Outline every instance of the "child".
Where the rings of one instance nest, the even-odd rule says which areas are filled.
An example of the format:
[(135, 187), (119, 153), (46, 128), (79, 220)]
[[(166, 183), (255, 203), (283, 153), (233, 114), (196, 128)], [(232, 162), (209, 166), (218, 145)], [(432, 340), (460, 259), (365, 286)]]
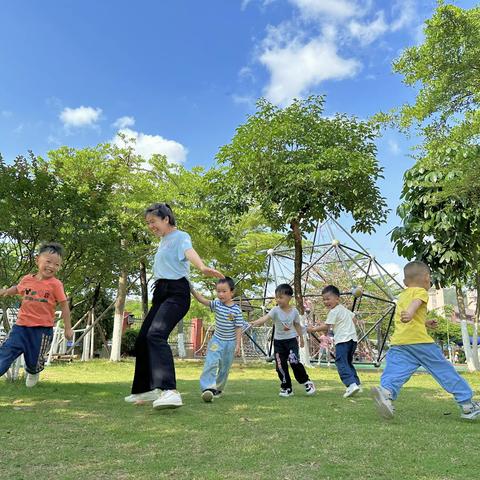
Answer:
[(215, 397), (220, 397), (225, 387), (234, 356), (240, 353), (242, 330), (244, 322), (240, 307), (233, 302), (235, 283), (229, 276), (216, 281), (216, 290), (218, 299), (210, 301), (192, 289), (192, 295), (202, 304), (210, 307), (211, 311), (215, 313), (215, 332), (209, 343), (203, 371), (200, 378), (201, 398), (206, 402), (212, 402)]
[(356, 315), (340, 303), (340, 291), (335, 285), (328, 285), (322, 291), (323, 302), (329, 311), (325, 323), (309, 327), (308, 332), (323, 331), (328, 331), (329, 325), (333, 325), (335, 349), (335, 362), (340, 378), (346, 387), (343, 397), (347, 398), (356, 394), (361, 390), (360, 386), (361, 382), (353, 365), (353, 358), (357, 345), (358, 338), (353, 320)]
[(423, 366), (447, 392), (453, 394), (461, 410), (461, 417), (470, 420), (480, 417), (480, 403), (472, 401), (473, 392), (467, 382), (458, 374), (453, 366), (445, 359), (441, 350), (427, 332), (426, 327), (433, 328), (437, 327), (436, 320), (426, 320), (427, 311), (428, 291), (431, 285), (430, 270), (428, 266), (422, 262), (416, 261), (407, 264), (404, 269), (404, 283), (407, 288), (399, 295), (395, 317), (395, 329), (390, 341), (390, 346), (386, 358), (386, 366), (381, 378), (379, 387), (373, 387), (371, 391), (379, 414), (385, 418), (392, 418), (394, 413), (392, 401), (396, 399), (401, 388), (419, 367)]
[[(314, 383), (310, 380), (303, 365), (299, 359), (299, 343), (302, 348), (304, 345), (303, 333), (298, 310), (289, 304), (293, 296), (293, 290), (291, 286), (287, 284), (281, 284), (276, 287), (275, 291), (275, 295), (277, 306), (268, 312), (268, 314), (255, 321), (251, 322), (251, 326), (258, 326), (264, 324), (268, 319), (272, 319), (274, 323), (274, 353), (277, 373), (281, 382), (281, 388), (279, 396), (284, 397), (288, 397), (293, 396), (293, 392), (291, 379), (288, 368), (289, 363), (298, 383), (304, 385), (307, 395), (313, 395), (316, 391)], [(297, 340), (297, 335), (299, 338), (299, 342)]]
[(323, 334), (319, 337), (320, 344), (319, 348), (318, 359), (319, 363), (320, 363), (323, 357), (323, 355), (325, 355), (325, 359), (327, 363), (327, 366), (330, 367), (330, 352), (332, 344), (333, 343), (331, 337), (325, 333), (321, 333)]
[(46, 243), (41, 246), (36, 261), (38, 272), (33, 275), (27, 275), (23, 277), (18, 285), (5, 289), (0, 289), (0, 296), (15, 295), (22, 295), (22, 301), (17, 320), (13, 326), (6, 340), (0, 348), (0, 376), (6, 373), (15, 359), (23, 354), (25, 359), (26, 381), (26, 387), (34, 387), (39, 379), (39, 373), (44, 369), (45, 355), (49, 350), (53, 335), (53, 329), (56, 305), (59, 304), (61, 310), (65, 328), (65, 337), (69, 339), (73, 338), (73, 332), (71, 328), (70, 312), (62, 284), (55, 276), (61, 265), (63, 253), (63, 247), (57, 243)]

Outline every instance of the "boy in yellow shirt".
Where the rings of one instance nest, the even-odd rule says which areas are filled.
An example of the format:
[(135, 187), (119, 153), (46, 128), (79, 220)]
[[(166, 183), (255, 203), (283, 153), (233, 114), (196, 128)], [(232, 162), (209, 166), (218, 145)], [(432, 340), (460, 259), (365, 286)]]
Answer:
[(428, 333), (426, 327), (436, 328), (437, 324), (434, 320), (426, 320), (427, 313), (428, 291), (431, 285), (430, 268), (422, 262), (416, 261), (407, 264), (404, 269), (404, 282), (407, 288), (399, 295), (395, 317), (395, 329), (390, 342), (390, 346), (386, 358), (386, 366), (381, 377), (380, 386), (372, 388), (371, 392), (379, 414), (385, 418), (393, 418), (394, 408), (392, 402), (396, 399), (401, 388), (410, 378), (420, 366), (424, 367), (446, 391), (453, 395), (461, 410), (461, 417), (470, 421), (480, 417), (480, 403), (472, 401), (473, 393), (467, 382), (460, 376), (451, 363), (446, 360), (440, 348)]

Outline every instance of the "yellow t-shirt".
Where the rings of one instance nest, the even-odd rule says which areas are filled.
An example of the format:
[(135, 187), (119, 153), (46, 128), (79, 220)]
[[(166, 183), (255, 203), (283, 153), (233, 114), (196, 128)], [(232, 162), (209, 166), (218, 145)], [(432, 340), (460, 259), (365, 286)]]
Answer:
[[(434, 341), (427, 331), (425, 323), (427, 313), (428, 293), (424, 288), (416, 287), (406, 288), (398, 297), (394, 321), (394, 332), (390, 341), (390, 345), (399, 345), (425, 343), (433, 343)], [(400, 317), (400, 313), (408, 308), (412, 301), (419, 298), (423, 303), (418, 309), (410, 322), (406, 323), (401, 322)]]

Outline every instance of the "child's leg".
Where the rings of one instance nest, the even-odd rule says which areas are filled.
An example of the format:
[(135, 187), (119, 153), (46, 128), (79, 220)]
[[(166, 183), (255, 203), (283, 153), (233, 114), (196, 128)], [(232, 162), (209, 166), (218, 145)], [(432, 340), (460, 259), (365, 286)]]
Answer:
[(274, 340), (274, 353), (276, 365), (276, 370), (279, 378), (281, 382), (281, 389), (291, 389), (292, 387), (291, 380), (288, 368), (288, 360), (289, 350), (285, 344), (286, 340)]
[(207, 353), (203, 370), (202, 374), (200, 378), (200, 387), (202, 391), (207, 390), (216, 390), (217, 386), (216, 381), (217, 372), (222, 351), (222, 346), (220, 341), (214, 337), (208, 342)]
[(10, 367), (14, 360), (24, 352), (24, 345), (22, 333), (20, 332), (27, 327), (21, 327), (17, 325), (13, 325), (12, 329), (4, 343), (0, 347), (0, 376), (4, 375)]
[(335, 363), (341, 380), (347, 388), (350, 384), (357, 383), (356, 371), (352, 368), (349, 358), (351, 354), (351, 342), (344, 342), (336, 344), (335, 357)]
[(296, 338), (288, 341), (289, 343), (288, 348), (289, 350), (288, 361), (292, 369), (295, 378), (298, 383), (303, 384), (309, 380), (308, 374), (306, 372), (304, 365), (300, 362), (298, 342)]
[(216, 389), (219, 391), (223, 391), (225, 387), (228, 377), (231, 366), (233, 362), (235, 349), (235, 341), (228, 341), (224, 342), (224, 346), (222, 354), (219, 363), (219, 367), (217, 376), (216, 381)]
[(454, 395), (455, 400), (459, 404), (469, 403), (473, 396), (472, 390), (464, 378), (460, 376), (451, 363), (446, 360), (439, 346), (433, 343), (429, 344), (409, 345), (414, 351), (420, 363), (435, 379), (446, 391)]
[(362, 384), (361, 383), (356, 370), (353, 364), (353, 359), (357, 346), (357, 342), (352, 341), (347, 343), (349, 343), (350, 344), (350, 348), (348, 352), (348, 364), (355, 379), (355, 383), (358, 385)]
[(391, 346), (386, 355), (386, 366), (382, 374), (380, 382), (381, 386), (382, 387), (390, 392), (392, 401), (396, 399), (401, 388), (410, 378), (420, 365), (417, 359), (412, 355), (408, 349), (409, 345), (398, 345), (394, 346)]
[(24, 353), (25, 363), (25, 370), (31, 374), (36, 374), (40, 372), (44, 369), (45, 362), (45, 358), (50, 348), (53, 336), (53, 328), (49, 327), (25, 327), (24, 332), (24, 341), (25, 349)]

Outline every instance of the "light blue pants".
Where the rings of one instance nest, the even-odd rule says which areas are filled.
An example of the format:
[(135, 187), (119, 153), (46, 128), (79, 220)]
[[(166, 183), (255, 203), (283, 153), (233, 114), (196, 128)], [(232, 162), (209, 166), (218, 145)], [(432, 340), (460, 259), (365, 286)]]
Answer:
[(393, 401), (396, 399), (402, 386), (409, 380), (412, 375), (420, 366), (424, 367), (445, 390), (453, 395), (457, 403), (462, 404), (470, 402), (472, 398), (473, 393), (467, 382), (460, 376), (451, 363), (446, 360), (439, 346), (434, 343), (399, 345), (391, 346), (386, 355), (386, 367), (381, 377), (381, 386), (391, 392)]
[(202, 391), (209, 389), (223, 391), (228, 377), (229, 371), (233, 361), (236, 342), (235, 340), (220, 340), (214, 335), (208, 344), (207, 353), (203, 370), (200, 380), (200, 387)]

